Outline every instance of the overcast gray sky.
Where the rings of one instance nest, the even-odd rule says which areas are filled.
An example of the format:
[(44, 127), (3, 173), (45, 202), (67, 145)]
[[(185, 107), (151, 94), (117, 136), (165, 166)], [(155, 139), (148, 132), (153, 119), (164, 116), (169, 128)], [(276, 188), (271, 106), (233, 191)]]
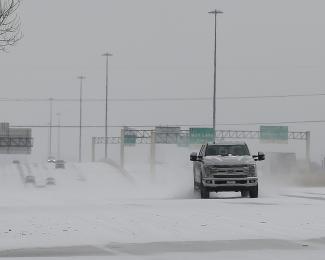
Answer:
[[(325, 80), (324, 72), (325, 66), (324, 2), (320, 0), (228, 0), (221, 1), (150, 0), (25, 0), (19, 10), (24, 34), (24, 38), (8, 53), (0, 53), (1, 97), (37, 98), (62, 97), (76, 98), (79, 94), (79, 84), (76, 77), (82, 73), (87, 77), (84, 86), (84, 97), (104, 98), (105, 92), (105, 61), (101, 54), (109, 50), (114, 56), (109, 59), (109, 96), (113, 98), (212, 97), (213, 77), (213, 17), (207, 12), (217, 7), (225, 12), (218, 18), (217, 45), (217, 96), (228, 96), (302, 94), (323, 92)], [(217, 123), (271, 122), (325, 119), (323, 115), (324, 97), (257, 100), (217, 100)], [(115, 125), (172, 124), (209, 124), (212, 120), (212, 103), (208, 101), (176, 102), (111, 102), (109, 106), (109, 123)], [(12, 124), (48, 124), (48, 105), (44, 103), (1, 103), (1, 119)], [(289, 125), (291, 130), (312, 130), (312, 155), (318, 162), (323, 155), (325, 124), (302, 125)], [(78, 103), (61, 103), (55, 105), (55, 112), (61, 112), (63, 124), (78, 124)], [(104, 123), (104, 104), (86, 103), (84, 109), (84, 123)], [(77, 140), (69, 142), (76, 137), (76, 130), (67, 130), (65, 134), (66, 156), (76, 160)], [(36, 150), (36, 154), (46, 153), (47, 131), (34, 129), (35, 144), (43, 147)], [(88, 146), (91, 136), (104, 134), (102, 129), (85, 132), (84, 141)], [(239, 126), (240, 129), (258, 129), (258, 126)], [(116, 130), (110, 130), (111, 135), (116, 135)], [(224, 129), (230, 126), (219, 126)]]

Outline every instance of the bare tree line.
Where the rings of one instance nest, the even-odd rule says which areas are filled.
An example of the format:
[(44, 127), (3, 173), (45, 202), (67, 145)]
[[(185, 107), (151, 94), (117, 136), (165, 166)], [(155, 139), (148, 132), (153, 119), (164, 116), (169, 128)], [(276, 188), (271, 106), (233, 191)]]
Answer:
[(22, 38), (21, 25), (19, 17), (16, 12), (21, 3), (21, 0), (0, 0), (0, 51), (7, 51), (9, 47), (14, 45)]

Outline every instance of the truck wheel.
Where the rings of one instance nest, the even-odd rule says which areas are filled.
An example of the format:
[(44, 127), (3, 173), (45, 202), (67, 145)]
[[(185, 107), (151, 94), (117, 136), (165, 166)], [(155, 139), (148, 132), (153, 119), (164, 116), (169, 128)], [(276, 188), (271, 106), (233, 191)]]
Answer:
[(258, 185), (254, 186), (256, 187), (252, 187), (249, 191), (249, 194), (250, 198), (257, 198), (258, 196)]
[(247, 190), (241, 190), (241, 197), (246, 198), (248, 197), (249, 193), (249, 191)]
[(209, 197), (209, 192), (206, 188), (201, 186), (200, 191), (201, 195), (201, 199), (208, 199)]
[(197, 182), (194, 180), (194, 191), (198, 191), (199, 190), (199, 186)]
[(194, 192), (198, 190), (199, 188), (197, 182), (195, 180), (195, 170), (193, 165), (193, 184)]
[(202, 172), (201, 175), (199, 188), (200, 190), (201, 199), (208, 199), (209, 197), (209, 192), (207, 188), (205, 187), (204, 186), (202, 182)]

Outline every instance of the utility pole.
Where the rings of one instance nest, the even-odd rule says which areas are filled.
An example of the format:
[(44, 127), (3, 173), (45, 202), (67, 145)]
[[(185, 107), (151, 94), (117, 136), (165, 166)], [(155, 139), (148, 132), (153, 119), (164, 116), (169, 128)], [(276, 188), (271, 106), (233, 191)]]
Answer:
[(310, 152), (311, 138), (310, 131), (307, 131), (306, 134), (306, 159), (309, 165), (310, 165), (311, 161)]
[(58, 121), (57, 136), (57, 156), (56, 160), (60, 160), (61, 158), (61, 142), (60, 138), (61, 139), (60, 135), (61, 119), (61, 113), (57, 113), (56, 115), (58, 116)]
[(102, 55), (106, 57), (106, 86), (105, 107), (105, 160), (107, 160), (108, 156), (108, 152), (107, 150), (108, 146), (107, 142), (108, 132), (108, 58), (112, 56), (114, 56), (110, 53), (107, 52)]
[(79, 101), (80, 107), (80, 112), (79, 129), (79, 164), (82, 160), (82, 128), (82, 95), (83, 85), (83, 81), (85, 78), (85, 77), (81, 75), (82, 76), (78, 76), (78, 78), (80, 81), (80, 103)]
[(213, 130), (214, 140), (215, 142), (216, 132), (216, 39), (217, 21), (217, 15), (219, 14), (223, 14), (223, 11), (221, 11), (216, 9), (214, 10), (209, 12), (209, 14), (214, 14), (215, 22), (214, 42), (214, 80), (213, 99)]
[(53, 160), (52, 149), (52, 134), (53, 114), (52, 116), (53, 110), (53, 98), (49, 98), (50, 108), (50, 114), (49, 131), (49, 151), (48, 160)]

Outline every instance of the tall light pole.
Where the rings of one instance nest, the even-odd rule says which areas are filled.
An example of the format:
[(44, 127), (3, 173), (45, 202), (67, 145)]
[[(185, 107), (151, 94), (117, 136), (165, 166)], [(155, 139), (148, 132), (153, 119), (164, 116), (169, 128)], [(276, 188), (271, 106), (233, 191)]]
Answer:
[(85, 77), (81, 75), (82, 76), (78, 76), (78, 78), (80, 81), (80, 103), (79, 101), (80, 107), (80, 112), (79, 129), (79, 162), (83, 161), (82, 160), (82, 153), (81, 155), (82, 147), (82, 97), (83, 85), (83, 81), (85, 78)]
[(61, 113), (57, 113), (56, 115), (58, 116), (58, 120), (57, 135), (57, 158), (55, 159), (60, 160), (61, 158), (61, 142), (60, 138), (61, 139), (60, 135), (61, 119)]
[(105, 160), (107, 160), (108, 156), (107, 146), (108, 128), (107, 130), (108, 126), (108, 58), (112, 56), (114, 56), (110, 53), (107, 52), (102, 55), (106, 57), (106, 93), (105, 102), (106, 100), (105, 107)]
[(50, 114), (49, 131), (49, 151), (48, 160), (52, 160), (53, 159), (52, 150), (52, 134), (53, 114), (52, 116), (53, 112), (52, 113), (53, 109), (53, 98), (51, 98), (49, 99), (50, 107)]
[(219, 14), (223, 14), (223, 11), (221, 11), (216, 9), (214, 10), (209, 12), (209, 14), (214, 14), (215, 22), (214, 42), (214, 80), (213, 99), (213, 132), (214, 140), (215, 142), (216, 130), (216, 39), (217, 21), (217, 15)]

